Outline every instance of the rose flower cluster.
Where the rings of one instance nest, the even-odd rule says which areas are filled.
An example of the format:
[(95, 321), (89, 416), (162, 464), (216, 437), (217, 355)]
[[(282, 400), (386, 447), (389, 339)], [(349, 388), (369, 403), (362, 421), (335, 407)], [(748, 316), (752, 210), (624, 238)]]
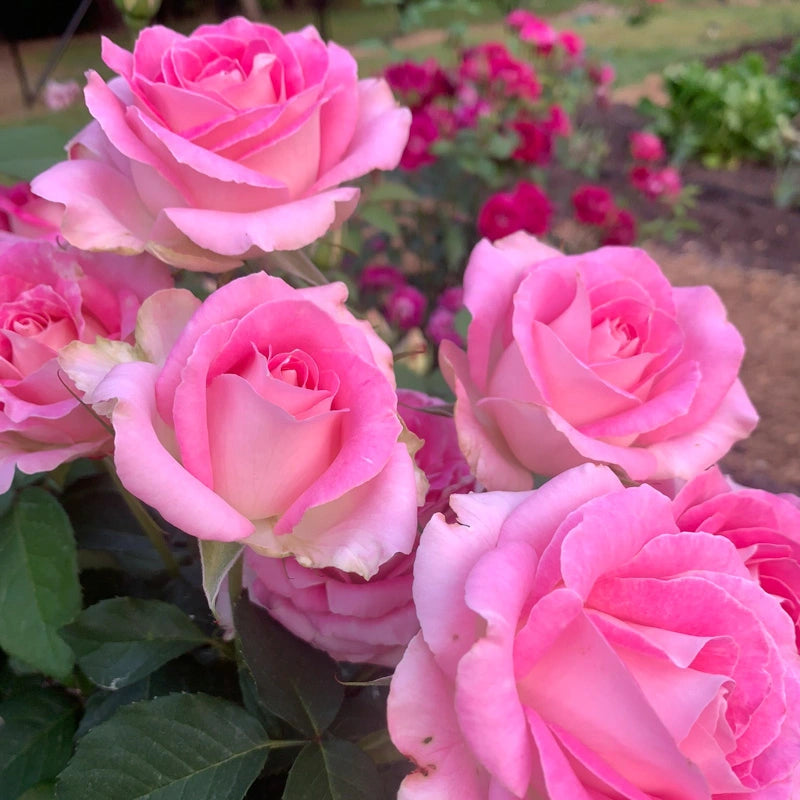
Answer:
[[(285, 35), (268, 26), (235, 19), (185, 36), (158, 26), (142, 31), (132, 53), (105, 41), (102, 54), (115, 79), (90, 73), (84, 96), (94, 120), (68, 144), (68, 159), (39, 176), (28, 190), (4, 194), (0, 265), (3, 292), (0, 481), (7, 490), (15, 473), (49, 470), (79, 457), (109, 457), (124, 488), (192, 538), (242, 545), (240, 582), (251, 598), (297, 636), (343, 661), (396, 667), (388, 700), (388, 727), (396, 748), (412, 762), (399, 798), (606, 800), (794, 800), (800, 788), (800, 501), (735, 485), (715, 465), (758, 421), (739, 376), (745, 344), (710, 287), (673, 287), (645, 251), (619, 245), (567, 256), (530, 235), (547, 210), (524, 182), (482, 215), (481, 226), (512, 233), (476, 243), (464, 274), (463, 303), (470, 315), (465, 343), (452, 329), (462, 290), (441, 299), (440, 368), (453, 402), (397, 387), (391, 349), (349, 301), (344, 282), (300, 287), (262, 269), (264, 254), (303, 248), (356, 211), (359, 188), (344, 185), (370, 172), (423, 162), (432, 98), (457, 90), (432, 67), (394, 72), (389, 81), (417, 99), (414, 115), (396, 102), (385, 79), (358, 79), (354, 57), (310, 28)], [(482, 114), (465, 95), (469, 83), (496, 79), (520, 92), (537, 93), (534, 73), (503, 53), (477, 48), (464, 62), (457, 112)], [(583, 44), (521, 13), (511, 21), (541, 53), (579, 60)], [(169, 268), (218, 274), (255, 259), (248, 273), (229, 272), (204, 300), (175, 284)], [(587, 219), (605, 225), (617, 212), (605, 197), (584, 195), (575, 202)], [(402, 281), (374, 269), (362, 283), (401, 304)], [(225, 592), (213, 610), (230, 630), (234, 624)], [(658, 159), (652, 140), (634, 142), (639, 159)]]

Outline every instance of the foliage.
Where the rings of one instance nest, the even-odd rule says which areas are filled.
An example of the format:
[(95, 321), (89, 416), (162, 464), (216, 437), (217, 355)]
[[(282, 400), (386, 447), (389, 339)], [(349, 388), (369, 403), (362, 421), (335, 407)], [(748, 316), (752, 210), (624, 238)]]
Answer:
[(792, 118), (800, 109), (800, 96), (791, 90), (791, 60), (787, 61), (786, 78), (768, 74), (763, 56), (750, 52), (733, 63), (723, 65), (718, 69), (709, 69), (700, 62), (673, 65), (664, 72), (664, 82), (669, 101), (663, 108), (649, 101), (643, 101), (642, 109), (653, 117), (658, 130), (668, 141), (678, 160), (698, 157), (709, 167), (732, 167), (741, 160), (777, 164), (788, 160), (791, 140), (797, 135), (792, 126)]

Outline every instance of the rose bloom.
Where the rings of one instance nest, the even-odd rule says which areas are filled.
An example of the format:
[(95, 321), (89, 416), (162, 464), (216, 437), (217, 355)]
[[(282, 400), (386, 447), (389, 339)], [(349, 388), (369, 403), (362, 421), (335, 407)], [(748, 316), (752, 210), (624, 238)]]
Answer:
[(49, 202), (33, 194), (28, 183), (23, 182), (10, 186), (0, 186), (0, 232), (9, 232), (25, 238), (56, 238), (64, 208), (57, 204)]
[(454, 313), (458, 312), (463, 306), (463, 286), (453, 286), (446, 289), (439, 295), (438, 304)]
[(449, 340), (462, 347), (464, 343), (461, 336), (456, 329), (455, 324), (455, 320), (456, 314), (447, 308), (439, 305), (430, 315), (425, 331), (427, 336), (434, 344), (438, 345), (445, 340)]
[(519, 138), (519, 144), (512, 154), (512, 158), (528, 163), (542, 166), (547, 164), (550, 160), (552, 155), (552, 144), (553, 132), (551, 127), (546, 123), (542, 123), (526, 120), (517, 120), (512, 123), (512, 128), (517, 134)]
[(525, 23), (520, 29), (519, 34), (519, 40), (532, 44), (540, 55), (547, 55), (552, 51), (554, 46), (558, 40), (558, 34), (556, 30), (545, 21), (537, 18), (535, 18)]
[(510, 12), (506, 17), (506, 22), (510, 27), (520, 29), (529, 23), (535, 22), (539, 19), (531, 12), (521, 7)]
[(601, 243), (603, 245), (612, 245), (631, 246), (636, 240), (637, 231), (635, 217), (628, 210), (617, 210), (617, 211), (604, 233)]
[(374, 263), (366, 266), (358, 277), (358, 287), (363, 291), (381, 291), (389, 289), (396, 289), (402, 287), (406, 282), (404, 274), (397, 268), (390, 265)]
[(616, 208), (613, 197), (605, 187), (587, 184), (579, 187), (573, 194), (571, 199), (577, 220), (583, 223), (593, 225), (607, 225), (612, 221), (616, 213)]
[(464, 278), (465, 304), (471, 314), (466, 353), (444, 341), (438, 353), (444, 376), (456, 395), (455, 418), (461, 446), (477, 477), (488, 489), (531, 489), (533, 472), (550, 476), (586, 461), (606, 462), (625, 470), (633, 480), (694, 476), (724, 455), (734, 442), (747, 436), (757, 423), (756, 414), (737, 376), (745, 349), (739, 332), (727, 320), (723, 303), (710, 287), (673, 288), (646, 252), (631, 248), (608, 248), (569, 257), (521, 233), (494, 243), (480, 241), (470, 257)]
[(172, 285), (167, 268), (151, 256), (128, 257), (87, 253), (61, 247), (51, 241), (34, 241), (6, 235), (0, 238), (0, 291), (2, 295), (0, 326), (0, 394), (0, 494), (10, 487), (16, 468), (28, 474), (50, 470), (77, 457), (106, 455), (113, 447), (110, 433), (78, 400), (75, 388), (59, 370), (58, 350), (74, 341), (93, 343), (98, 336), (113, 340), (129, 338), (133, 333), (138, 306), (149, 294)]
[(295, 556), (304, 566), (334, 567), (369, 578), (396, 553), (410, 553), (416, 537), (417, 503), (424, 495), (409, 449), (412, 444), (398, 419), (391, 352), (366, 322), (357, 320), (346, 308), (347, 288), (341, 283), (296, 290), (280, 279), (257, 273), (229, 282), (202, 303), (181, 289), (157, 294), (144, 305), (137, 325), (137, 347), (149, 360), (123, 353), (117, 365), (103, 373), (100, 354), (91, 348), (69, 347), (61, 359), (69, 375), (95, 375), (80, 381), (90, 403), (115, 402), (109, 416), (115, 432), (115, 467), (124, 487), (185, 532), (204, 540), (243, 541), (265, 556)]
[(62, 82), (54, 80), (48, 80), (44, 87), (43, 96), (44, 104), (52, 111), (59, 111), (67, 109), (75, 103), (80, 96), (81, 92), (80, 86), (76, 81), (72, 80)]
[(453, 88), (441, 67), (435, 59), (430, 58), (421, 63), (405, 61), (389, 65), (383, 73), (390, 87), (396, 92), (402, 95), (404, 100), (414, 107), (422, 106), (441, 95), (452, 94)]
[(568, 114), (560, 105), (554, 105), (550, 107), (546, 124), (551, 133), (556, 136), (569, 137), (572, 133), (572, 124)]
[(676, 199), (680, 196), (682, 189), (682, 182), (679, 171), (672, 167), (665, 167), (655, 172), (654, 179), (658, 185), (658, 196), (668, 201), (672, 201)]
[(426, 108), (414, 110), (407, 143), (400, 161), (400, 166), (406, 170), (414, 170), (435, 162), (437, 157), (429, 150), (431, 146), (439, 137), (439, 131), (435, 121)]
[(561, 46), (566, 54), (573, 60), (578, 60), (583, 55), (586, 45), (584, 39), (574, 31), (568, 30), (557, 33), (557, 44)]
[(752, 575), (767, 592), (779, 598), (783, 607), (794, 623), (797, 641), (800, 647), (800, 499), (790, 495), (777, 495), (761, 490), (733, 486), (716, 467), (697, 476), (678, 492), (674, 503), (676, 519), (682, 530), (700, 531), (725, 536), (737, 547)]
[(632, 132), (629, 137), (631, 154), (634, 159), (643, 161), (652, 162), (658, 161), (665, 157), (666, 153), (662, 140), (655, 134), (645, 131)]
[(706, 800), (750, 797), (762, 800), (794, 800), (800, 774), (800, 664), (791, 621), (775, 599), (752, 579), (733, 543), (721, 536), (682, 529), (669, 499), (648, 485), (625, 489), (609, 468), (588, 464), (559, 475), (535, 492), (453, 495), (457, 525), (435, 516), (422, 535), (414, 570), (413, 594), (421, 627), (393, 675), (388, 704), (389, 732), (396, 746), (417, 766), (400, 787), (398, 799), (457, 798), (464, 800), (551, 798), (559, 800)]
[(613, 83), (616, 77), (615, 69), (613, 65), (609, 63), (602, 63), (604, 64), (591, 66), (589, 70), (589, 77), (598, 87), (608, 87)]
[(297, 249), (312, 242), (353, 213), (359, 190), (339, 185), (377, 169), (395, 168), (408, 138), (409, 111), (398, 107), (384, 79), (358, 81), (356, 62), (347, 51), (333, 43), (326, 44), (312, 27), (284, 35), (272, 27), (234, 17), (219, 25), (203, 25), (187, 37), (158, 25), (140, 32), (132, 54), (103, 39), (103, 62), (119, 76), (108, 84), (90, 70), (84, 98), (95, 120), (74, 138), (68, 148), (70, 160), (56, 165), (34, 181), (36, 193), (67, 206), (61, 231), (71, 243), (88, 250), (148, 251), (176, 267), (221, 272), (268, 251)]
[(427, 305), (427, 298), (418, 288), (408, 285), (395, 288), (386, 299), (384, 309), (388, 321), (402, 330), (408, 330), (421, 324)]
[[(243, 583), (252, 601), (266, 608), (274, 618), (296, 635), (339, 660), (396, 666), (409, 641), (419, 628), (411, 593), (413, 555), (397, 556), (384, 564), (369, 581), (355, 574), (333, 569), (308, 569), (293, 559), (266, 558), (247, 548), (244, 556)], [(398, 390), (398, 409), (404, 422), (424, 443), (414, 456), (417, 464), (426, 474), (429, 484), (424, 506), (419, 511), (419, 524), (424, 527), (434, 512), (447, 510), (449, 497), (454, 491), (470, 491), (475, 484), (459, 448), (452, 418), (429, 413), (419, 409), (443, 407), (443, 401), (411, 390)]]
[(498, 193), (490, 197), (480, 210), (477, 223), (480, 235), (492, 240), (503, 238), (517, 231), (524, 231), (540, 235), (547, 231), (553, 209), (548, 197), (538, 186), (525, 182), (520, 182), (512, 192)]

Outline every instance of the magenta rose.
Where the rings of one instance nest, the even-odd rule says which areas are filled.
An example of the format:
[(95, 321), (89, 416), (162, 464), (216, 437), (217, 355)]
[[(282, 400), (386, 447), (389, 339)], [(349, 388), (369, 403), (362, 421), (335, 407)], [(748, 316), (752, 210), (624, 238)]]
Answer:
[(95, 255), (61, 247), (50, 241), (34, 241), (6, 235), (0, 239), (0, 401), (0, 494), (10, 487), (16, 467), (27, 474), (46, 471), (79, 457), (106, 455), (112, 448), (112, 439), (105, 427), (78, 401), (76, 389), (59, 369), (58, 352), (73, 341), (92, 343), (99, 337), (122, 341), (132, 335), (139, 306), (149, 294), (172, 285), (167, 268), (151, 256), (125, 257), (113, 255)]
[(67, 206), (61, 230), (68, 240), (81, 248), (153, 253), (166, 262), (187, 269), (223, 271), (265, 252), (296, 249), (311, 243), (348, 216), (357, 204), (358, 189), (337, 187), (372, 170), (395, 168), (405, 147), (410, 121), (409, 111), (398, 107), (385, 80), (358, 80), (356, 62), (347, 51), (333, 43), (324, 43), (312, 26), (286, 35), (271, 27), (234, 17), (219, 25), (202, 25), (188, 37), (158, 25), (141, 31), (132, 54), (103, 39), (103, 60), (118, 76), (107, 85), (97, 73), (90, 71), (84, 97), (95, 120), (69, 143), (69, 161), (56, 165), (34, 181), (36, 193)]
[(435, 516), (422, 535), (414, 570), (413, 594), (421, 626), (393, 676), (388, 705), (389, 732), (395, 744), (416, 766), (400, 787), (399, 800), (458, 798), (462, 800), (666, 800), (731, 800), (747, 796), (761, 800), (794, 800), (800, 774), (800, 664), (791, 621), (774, 598), (752, 579), (732, 541), (709, 533), (683, 530), (676, 522), (671, 500), (648, 485), (625, 489), (609, 468), (586, 464), (558, 476), (534, 492), (453, 495), (456, 525)]
[(613, 219), (617, 211), (613, 196), (609, 190), (599, 185), (584, 184), (578, 187), (572, 195), (571, 200), (577, 220), (586, 224), (604, 226), (609, 224)]
[(465, 353), (449, 342), (441, 343), (440, 360), (445, 377), (456, 395), (455, 416), (461, 446), (478, 479), (489, 489), (525, 489), (533, 487), (531, 473), (553, 475), (585, 461), (605, 462), (623, 469), (634, 480), (693, 476), (716, 461), (739, 439), (748, 436), (758, 418), (737, 376), (745, 349), (740, 334), (726, 318), (724, 305), (710, 287), (673, 288), (644, 250), (611, 247), (569, 257), (521, 233), (493, 244), (483, 240), (473, 251), (465, 273), (465, 304), (472, 316)]
[(648, 162), (656, 162), (664, 158), (666, 154), (665, 148), (663, 142), (660, 137), (653, 133), (646, 131), (637, 131), (631, 133), (629, 138), (631, 155), (635, 159)]
[[(369, 581), (356, 574), (334, 569), (312, 569), (301, 566), (296, 560), (267, 558), (247, 549), (244, 556), (243, 585), (248, 590), (251, 600), (267, 609), (273, 617), (296, 635), (328, 653), (337, 660), (374, 663), (389, 666), (396, 666), (410, 639), (419, 629), (411, 593), (413, 554), (394, 556)], [(425, 473), (430, 485), (423, 507), (419, 511), (420, 527), (424, 526), (435, 512), (447, 510), (450, 493), (473, 490), (475, 483), (459, 450), (452, 418), (428, 413), (420, 409), (443, 406), (444, 402), (417, 392), (402, 389), (398, 393), (398, 408), (405, 425), (425, 443), (415, 454), (416, 463)], [(393, 524), (392, 517), (387, 517), (385, 525)]]
[(732, 486), (715, 466), (693, 479), (680, 490), (674, 502), (676, 519), (682, 530), (695, 530), (725, 536), (737, 547), (751, 573), (766, 591), (778, 598), (794, 623), (800, 646), (800, 504), (795, 496), (777, 495), (761, 490)]
[[(110, 417), (115, 433), (115, 465), (121, 481), (130, 492), (159, 511), (168, 521), (199, 539), (244, 542), (262, 554), (275, 557), (295, 556), (304, 566), (334, 567), (369, 578), (396, 553), (410, 553), (417, 534), (417, 506), (424, 496), (409, 449), (412, 445), (398, 418), (391, 353), (367, 323), (356, 319), (346, 308), (347, 288), (341, 283), (296, 290), (280, 279), (259, 272), (230, 282), (201, 303), (181, 289), (157, 295), (143, 307), (137, 327), (137, 349), (148, 357), (116, 365), (96, 385), (82, 385), (91, 403), (115, 401)], [(98, 355), (90, 349), (75, 347), (61, 358), (69, 374), (90, 373)]]

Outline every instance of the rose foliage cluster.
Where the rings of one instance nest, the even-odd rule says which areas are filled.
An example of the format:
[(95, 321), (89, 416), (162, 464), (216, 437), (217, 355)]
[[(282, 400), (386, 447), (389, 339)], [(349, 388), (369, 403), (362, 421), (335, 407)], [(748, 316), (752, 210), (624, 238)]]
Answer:
[[(745, 345), (711, 287), (673, 287), (647, 252), (619, 244), (567, 255), (531, 233), (546, 234), (546, 195), (525, 176), (472, 217), (472, 226), (505, 228), (471, 246), (462, 278), (426, 292), (409, 271), (371, 261), (368, 244), (349, 286), (322, 256), (350, 228), (375, 224), (358, 210), (359, 180), (376, 170), (423, 165), (442, 125), (511, 126), (509, 158), (532, 164), (546, 161), (555, 136), (569, 136), (570, 119), (555, 105), (546, 117), (498, 118), (476, 87), (494, 86), (533, 101), (543, 96), (535, 65), (490, 45), (463, 53), (460, 84), (429, 64), (391, 68), (387, 79), (359, 79), (352, 55), (308, 28), (294, 34), (236, 18), (183, 35), (161, 27), (143, 29), (131, 53), (105, 40), (102, 55), (114, 78), (89, 73), (84, 97), (94, 119), (67, 147), (68, 159), (2, 195), (0, 405), (0, 648), (0, 796), (85, 800), (138, 797), (279, 798), (552, 800), (794, 800), (800, 788), (800, 500), (738, 485), (716, 463), (754, 428), (758, 417), (738, 376)], [(524, 43), (568, 69), (581, 62), (583, 41), (520, 10), (509, 18)], [(432, 394), (409, 385), (415, 353), (391, 331), (420, 329), (430, 308), (427, 335), (439, 347)], [(572, 197), (582, 221), (610, 234), (625, 212), (596, 185)], [(651, 173), (665, 156), (656, 137), (638, 135), (632, 153)], [(412, 111), (396, 102), (388, 83), (414, 102)], [(453, 107), (430, 105), (444, 94)]]

